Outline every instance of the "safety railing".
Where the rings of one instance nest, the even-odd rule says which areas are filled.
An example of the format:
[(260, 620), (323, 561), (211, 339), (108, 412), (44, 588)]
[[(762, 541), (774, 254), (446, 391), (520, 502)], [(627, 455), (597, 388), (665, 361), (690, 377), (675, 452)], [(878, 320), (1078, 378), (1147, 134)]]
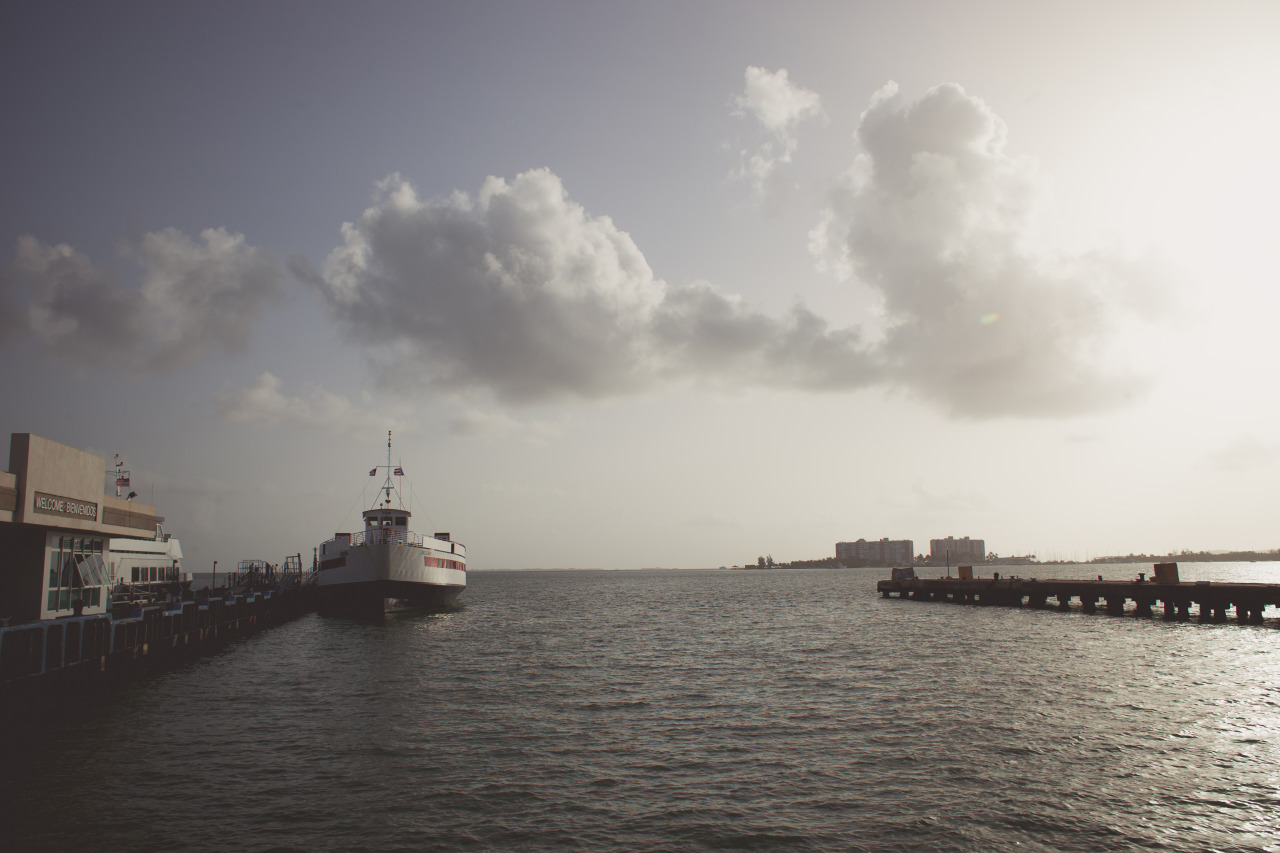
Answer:
[(352, 535), (351, 546), (390, 544), (404, 544), (422, 547), (424, 543), (424, 537), (420, 534), (402, 530), (382, 529), (370, 529)]

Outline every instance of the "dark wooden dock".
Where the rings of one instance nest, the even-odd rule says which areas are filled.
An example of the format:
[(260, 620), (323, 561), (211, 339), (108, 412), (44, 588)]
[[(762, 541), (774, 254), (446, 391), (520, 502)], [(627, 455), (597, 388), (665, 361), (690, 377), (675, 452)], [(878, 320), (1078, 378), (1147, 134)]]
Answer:
[(1084, 613), (1104, 612), (1113, 615), (1131, 614), (1141, 617), (1152, 617), (1158, 613), (1167, 621), (1192, 619), (1192, 608), (1201, 622), (1227, 622), (1230, 613), (1239, 624), (1261, 624), (1266, 606), (1280, 606), (1280, 584), (1213, 582), (1208, 581), (1184, 582), (1178, 581), (1176, 564), (1157, 564), (1158, 580), (1143, 573), (1133, 580), (1001, 578), (998, 573), (989, 578), (972, 577), (972, 571), (966, 572), (969, 577), (917, 578), (910, 570), (894, 569), (894, 578), (879, 581), (876, 586), (882, 597), (889, 598), (1040, 609), (1071, 610), (1073, 598)]
[(315, 609), (313, 589), (299, 587), (239, 593), (136, 607), (134, 612), (116, 619), (109, 615), (72, 617), (0, 628), (0, 700), (15, 692), (38, 691), (54, 685), (82, 685), (113, 682), (156, 672), (210, 653), (271, 626), (283, 623)]

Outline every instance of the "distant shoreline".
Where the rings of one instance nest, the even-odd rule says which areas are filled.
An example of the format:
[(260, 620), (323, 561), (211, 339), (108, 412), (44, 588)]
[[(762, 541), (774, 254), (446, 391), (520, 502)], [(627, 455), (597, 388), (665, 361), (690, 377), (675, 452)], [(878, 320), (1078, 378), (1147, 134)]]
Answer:
[[(1170, 562), (1189, 563), (1212, 562), (1271, 562), (1280, 561), (1280, 550), (1258, 552), (1252, 551), (1219, 553), (1201, 552), (1158, 555), (1138, 554), (1105, 556), (1082, 561), (1078, 560), (1036, 560), (1018, 557), (1003, 558), (992, 561), (974, 561), (968, 564), (963, 560), (951, 560), (950, 566), (969, 564), (976, 566), (1030, 566), (1087, 565)], [(825, 558), (818, 560), (799, 560), (786, 563), (776, 563), (772, 566), (746, 565), (739, 568), (762, 570), (789, 568), (891, 568), (892, 564), (881, 562), (844, 565), (833, 558)], [(944, 568), (948, 563), (929, 561), (911, 563), (915, 568)]]

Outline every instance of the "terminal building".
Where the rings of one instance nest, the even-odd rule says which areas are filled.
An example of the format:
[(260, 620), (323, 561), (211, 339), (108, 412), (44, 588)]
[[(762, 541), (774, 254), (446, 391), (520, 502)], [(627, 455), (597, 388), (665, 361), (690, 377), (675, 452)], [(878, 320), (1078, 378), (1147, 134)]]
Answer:
[(181, 551), (177, 540), (165, 535), (154, 506), (106, 493), (105, 485), (109, 470), (105, 458), (27, 433), (11, 434), (8, 472), (0, 472), (0, 625), (104, 613), (109, 609), (112, 590), (117, 584), (170, 583), (181, 580)]
[(862, 538), (854, 542), (837, 542), (835, 548), (836, 559), (841, 562), (867, 565), (876, 564), (911, 565), (914, 561), (914, 545), (912, 540), (891, 540), (884, 538), (877, 541), (868, 541)]

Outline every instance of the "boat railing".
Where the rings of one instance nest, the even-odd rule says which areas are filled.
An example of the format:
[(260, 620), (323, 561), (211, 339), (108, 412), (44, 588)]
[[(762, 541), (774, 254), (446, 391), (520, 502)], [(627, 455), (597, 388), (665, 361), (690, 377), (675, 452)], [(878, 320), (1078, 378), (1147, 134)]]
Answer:
[(389, 544), (404, 544), (422, 547), (425, 539), (421, 534), (414, 533), (410, 531), (385, 529), (372, 529), (353, 534), (351, 540), (351, 546)]

